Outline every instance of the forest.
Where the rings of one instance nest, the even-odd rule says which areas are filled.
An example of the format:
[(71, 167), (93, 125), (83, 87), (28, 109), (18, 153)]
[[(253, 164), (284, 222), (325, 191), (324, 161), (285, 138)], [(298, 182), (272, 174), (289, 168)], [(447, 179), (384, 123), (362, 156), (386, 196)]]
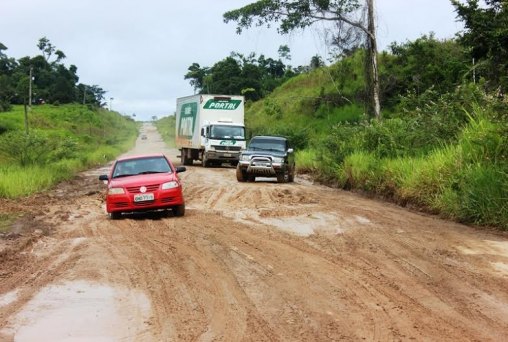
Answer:
[(46, 37), (42, 37), (37, 44), (40, 54), (33, 57), (28, 56), (17, 59), (7, 56), (8, 47), (0, 42), (0, 112), (10, 111), (12, 105), (26, 105), (43, 104), (60, 104), (79, 103), (99, 107), (103, 106), (105, 91), (97, 85), (80, 84), (76, 65), (65, 66), (63, 62), (66, 56), (62, 51), (57, 49)]

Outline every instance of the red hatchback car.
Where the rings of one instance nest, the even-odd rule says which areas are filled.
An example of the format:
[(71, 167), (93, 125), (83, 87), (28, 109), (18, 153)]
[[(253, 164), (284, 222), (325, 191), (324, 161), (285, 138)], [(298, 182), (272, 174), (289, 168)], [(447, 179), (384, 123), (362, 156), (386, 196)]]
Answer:
[(106, 209), (112, 219), (116, 219), (120, 218), (123, 212), (130, 212), (147, 211), (165, 209), (171, 209), (176, 217), (185, 215), (185, 204), (182, 191), (182, 184), (177, 174), (181, 172), (186, 171), (186, 167), (176, 167), (162, 154), (154, 154), (150, 155), (134, 156), (119, 159), (115, 161), (109, 175), (102, 175), (98, 178), (103, 181), (107, 181), (108, 187), (106, 198)]

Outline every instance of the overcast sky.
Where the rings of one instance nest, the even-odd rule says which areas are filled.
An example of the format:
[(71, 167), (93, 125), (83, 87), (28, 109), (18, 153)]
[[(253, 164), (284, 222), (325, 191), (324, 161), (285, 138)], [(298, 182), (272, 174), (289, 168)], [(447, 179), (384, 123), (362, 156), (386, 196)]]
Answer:
[[(174, 113), (176, 98), (193, 94), (193, 89), (184, 78), (188, 68), (194, 61), (203, 66), (210, 66), (226, 57), (233, 51), (248, 54), (252, 52), (278, 59), (277, 49), (283, 44), (290, 46), (292, 58), (290, 64), (294, 66), (309, 64), (311, 57), (319, 53), (325, 61), (329, 55), (318, 27), (280, 37), (273, 29), (253, 28), (240, 35), (235, 34), (235, 23), (224, 24), (222, 14), (229, 10), (238, 8), (255, 0), (186, 0), (182, 1), (150, 0), (0, 0), (0, 42), (7, 46), (6, 54), (17, 59), (26, 56), (34, 56), (39, 54), (36, 44), (41, 37), (47, 37), (54, 46), (66, 54), (65, 65), (77, 65), (81, 83), (98, 85), (107, 91), (106, 99), (112, 98), (112, 109), (127, 115), (136, 114), (137, 120), (148, 120), (154, 115), (158, 117)], [(376, 0), (379, 50), (383, 50), (392, 42), (406, 42), (433, 31), (438, 39), (451, 38), (461, 29), (449, 0)]]

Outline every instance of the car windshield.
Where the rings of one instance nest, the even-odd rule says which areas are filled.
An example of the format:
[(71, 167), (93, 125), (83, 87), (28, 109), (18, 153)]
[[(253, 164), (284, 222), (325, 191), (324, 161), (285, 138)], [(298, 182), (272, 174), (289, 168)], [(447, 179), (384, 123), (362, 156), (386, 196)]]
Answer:
[(245, 140), (245, 128), (240, 126), (220, 125), (211, 125), (210, 138), (213, 139), (220, 139), (241, 140)]
[(130, 159), (117, 162), (113, 171), (113, 178), (125, 177), (130, 176), (142, 174), (159, 173), (167, 173), (172, 172), (168, 162), (164, 157), (147, 157), (149, 158)]
[(286, 150), (286, 144), (284, 140), (280, 140), (260, 139), (255, 139), (250, 142), (249, 147), (250, 150), (263, 150), (268, 151), (285, 152)]

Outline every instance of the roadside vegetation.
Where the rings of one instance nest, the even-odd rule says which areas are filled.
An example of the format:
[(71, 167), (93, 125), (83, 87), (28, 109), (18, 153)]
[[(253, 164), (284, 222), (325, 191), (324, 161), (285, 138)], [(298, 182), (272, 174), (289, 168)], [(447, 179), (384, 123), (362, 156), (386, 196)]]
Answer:
[[(454, 41), (439, 41), (430, 36), (425, 36), (413, 42), (392, 46), (392, 50), (380, 56), (380, 75), (383, 80), (383, 120), (371, 120), (365, 113), (362, 100), (365, 95), (362, 78), (363, 51), (359, 50), (333, 65), (300, 75), (288, 81), (263, 100), (252, 104), (247, 110), (246, 119), (249, 135), (266, 134), (289, 136), (296, 150), (298, 172), (310, 173), (319, 181), (342, 188), (376, 195), (399, 203), (432, 212), (457, 221), (508, 228), (508, 102), (505, 98), (487, 90), (485, 79), (479, 79), (476, 83), (470, 82), (471, 72), (458, 43)], [(422, 68), (421, 65), (433, 65), (433, 69)], [(419, 84), (412, 84), (417, 77)], [(436, 58), (444, 54), (448, 58)]]
[[(508, 229), (508, 101), (505, 94), (508, 89), (506, 74), (508, 57), (506, 24), (508, 9), (503, 1), (490, 1), (483, 7), (473, 0), (463, 2), (453, 1), (458, 17), (465, 23), (465, 30), (455, 39), (437, 41), (432, 34), (400, 44), (395, 43), (378, 56), (381, 106), (382, 110), (380, 117), (373, 118), (371, 108), (371, 91), (366, 64), (369, 59), (368, 49), (362, 44), (343, 46), (336, 62), (331, 65), (308, 70), (287, 80), (264, 98), (247, 106), (246, 123), (250, 137), (261, 133), (288, 136), (297, 150), (297, 166), (300, 172), (307, 172), (324, 183), (381, 197), (459, 221)], [(252, 4), (225, 14), (225, 18), (238, 22), (237, 30), (248, 28), (253, 23), (261, 24), (272, 22), (281, 23), (281, 30), (290, 29), (310, 12), (299, 13), (294, 1), (281, 1)], [(285, 16), (269, 16), (275, 6), (285, 6), (288, 12), (296, 11), (290, 22), (285, 22)]]
[(58, 106), (48, 105), (33, 106), (28, 113), (28, 135), (25, 130), (23, 106), (14, 105), (10, 112), (0, 113), (0, 197), (7, 198), (14, 198), (27, 195), (47, 189), (59, 182), (73, 176), (76, 172), (105, 163), (133, 146), (137, 133), (137, 125), (133, 120), (103, 109), (71, 104)]
[(175, 135), (176, 129), (175, 122), (176, 118), (175, 115), (164, 117), (158, 120), (154, 121), (154, 124), (161, 135), (165, 143), (170, 147), (175, 147)]

